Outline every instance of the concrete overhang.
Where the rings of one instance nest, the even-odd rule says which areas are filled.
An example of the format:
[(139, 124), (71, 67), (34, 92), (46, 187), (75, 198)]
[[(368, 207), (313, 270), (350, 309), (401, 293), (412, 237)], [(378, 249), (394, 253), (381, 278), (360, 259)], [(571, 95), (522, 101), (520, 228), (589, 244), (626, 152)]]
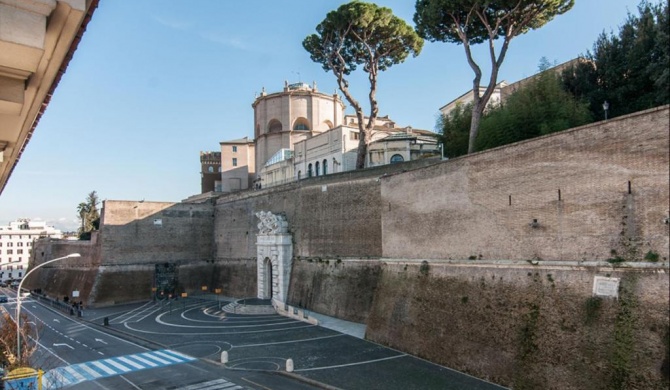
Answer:
[(0, 0), (0, 195), (4, 189), (14, 168), (18, 162), (30, 139), (41, 117), (85, 30), (86, 26), (100, 0)]

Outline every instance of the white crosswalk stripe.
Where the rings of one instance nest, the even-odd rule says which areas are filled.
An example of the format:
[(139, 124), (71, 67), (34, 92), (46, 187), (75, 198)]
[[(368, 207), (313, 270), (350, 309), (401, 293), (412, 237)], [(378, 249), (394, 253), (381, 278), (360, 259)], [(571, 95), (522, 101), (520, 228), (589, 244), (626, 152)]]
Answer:
[(70, 366), (60, 367), (50, 370), (43, 375), (42, 380), (43, 388), (59, 388), (111, 376), (124, 374), (135, 371), (189, 362), (197, 359), (171, 350), (170, 350), (161, 350), (117, 357), (76, 364)]
[(244, 389), (243, 387), (235, 384), (224, 379), (213, 380), (178, 388), (174, 390), (240, 390)]

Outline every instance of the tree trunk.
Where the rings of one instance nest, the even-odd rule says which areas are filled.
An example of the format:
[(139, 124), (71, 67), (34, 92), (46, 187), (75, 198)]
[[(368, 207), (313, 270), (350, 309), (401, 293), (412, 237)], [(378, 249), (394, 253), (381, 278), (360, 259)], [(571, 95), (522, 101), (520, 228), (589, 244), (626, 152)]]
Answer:
[(475, 151), (475, 143), (478, 133), (480, 121), (483, 113), (483, 108), (484, 104), (485, 104), (483, 100), (479, 100), (478, 105), (473, 105), (470, 131), (469, 135), (468, 152), (469, 155)]

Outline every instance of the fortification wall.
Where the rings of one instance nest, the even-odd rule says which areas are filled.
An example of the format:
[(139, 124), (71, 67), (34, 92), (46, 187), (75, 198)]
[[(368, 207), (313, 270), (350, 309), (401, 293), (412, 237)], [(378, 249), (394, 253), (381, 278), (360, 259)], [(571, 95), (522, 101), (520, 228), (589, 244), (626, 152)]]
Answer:
[(214, 212), (212, 203), (174, 203), (156, 202), (114, 201), (106, 200), (103, 205), (103, 209), (100, 234), (101, 256), (104, 265), (139, 264), (152, 264), (160, 262), (176, 262), (210, 260), (213, 256), (213, 240)]
[(247, 259), (255, 262), (257, 226), (259, 221), (255, 213), (261, 211), (269, 211), (285, 214), (289, 224), (289, 230), (294, 239), (294, 255), (303, 257), (316, 256), (377, 256), (381, 255), (381, 240), (379, 184), (375, 177), (364, 177), (340, 182), (329, 180), (308, 180), (275, 188), (219, 198), (216, 205), (215, 236), (217, 259)]
[(377, 260), (347, 259), (332, 258), (328, 259), (320, 258), (305, 258), (299, 257), (294, 261), (287, 300), (290, 305), (303, 308), (323, 314), (359, 323), (365, 323), (372, 308), (374, 294), (382, 271), (382, 263)]
[(383, 246), (383, 258), (446, 259), (500, 259), (601, 260), (618, 257), (628, 260), (641, 260), (649, 251), (659, 255), (659, 260), (667, 261), (669, 248), (668, 202), (669, 196), (669, 110), (667, 106), (455, 159), (439, 164), (383, 178), (381, 187)]
[[(668, 375), (668, 291), (669, 287), (667, 268), (660, 266), (655, 269), (629, 269), (613, 268), (605, 263), (599, 266), (556, 266), (548, 262), (532, 265), (524, 261), (515, 264), (478, 261), (461, 263), (388, 261), (383, 265), (367, 324), (366, 338), (452, 368), (514, 388), (541, 389), (551, 388), (597, 390), (620, 388), (660, 389), (667, 385)], [(619, 298), (596, 298), (592, 296), (595, 275), (620, 278)]]

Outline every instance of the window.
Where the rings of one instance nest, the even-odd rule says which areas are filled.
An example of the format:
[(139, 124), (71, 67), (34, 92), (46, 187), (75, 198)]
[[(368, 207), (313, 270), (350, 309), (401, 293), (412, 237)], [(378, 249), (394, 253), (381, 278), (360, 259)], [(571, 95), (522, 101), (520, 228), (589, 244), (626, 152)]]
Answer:
[(298, 118), (295, 122), (293, 128), (293, 130), (300, 131), (306, 131), (310, 130), (309, 125), (309, 123), (306, 118)]
[(237, 146), (232, 146), (232, 150), (235, 154), (238, 150), (237, 149)]
[(17, 245), (18, 247), (22, 247), (23, 246), (23, 242), (18, 242)]
[(395, 154), (391, 157), (390, 162), (391, 164), (400, 163), (404, 161), (404, 159), (402, 155), (398, 154)]
[(17, 254), (23, 254), (23, 250), (22, 249), (18, 249), (17, 252)]
[(323, 162), (323, 175), (326, 175), (327, 173), (327, 159), (324, 159)]
[(237, 166), (238, 165), (237, 160), (237, 158), (233, 158), (232, 160), (232, 164), (233, 166)]
[(312, 165), (311, 162), (308, 166), (308, 177), (312, 177), (313, 173), (312, 172)]
[(319, 176), (320, 172), (320, 163), (317, 161), (315, 164), (315, 172), (316, 176)]
[(28, 242), (27, 245), (29, 247), (33, 246), (32, 245), (32, 242)]
[(301, 172), (299, 169), (297, 177), (299, 181), (301, 178)]
[(12, 242), (8, 242), (7, 245), (8, 247), (12, 247), (13, 245), (13, 243)]
[(13, 250), (12, 249), (8, 249), (7, 252), (7, 254), (11, 254), (9, 255), (13, 254)]
[(209, 166), (208, 168), (208, 172), (211, 173), (215, 172), (214, 171), (214, 170), (213, 166)]
[(274, 119), (270, 121), (268, 125), (268, 129), (270, 133), (277, 132), (281, 132), (283, 129), (282, 123), (275, 119)]
[(350, 140), (359, 140), (359, 133), (357, 132), (351, 132), (350, 135)]

